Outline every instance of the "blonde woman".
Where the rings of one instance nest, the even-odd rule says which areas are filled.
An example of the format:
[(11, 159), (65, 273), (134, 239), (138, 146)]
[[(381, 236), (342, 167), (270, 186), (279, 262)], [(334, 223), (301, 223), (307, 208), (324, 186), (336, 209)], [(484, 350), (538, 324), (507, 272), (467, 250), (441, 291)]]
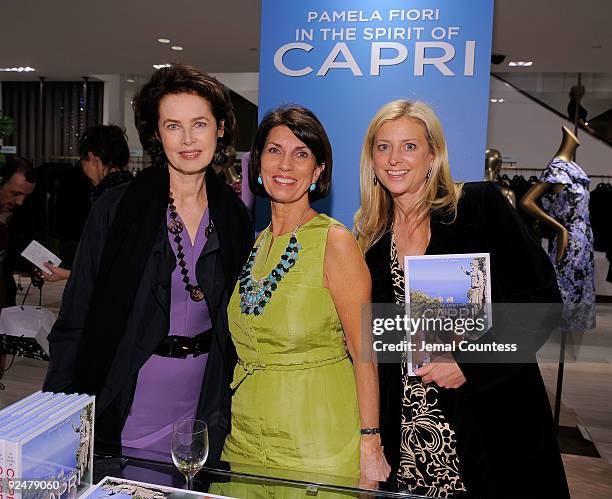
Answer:
[[(399, 488), (427, 496), (446, 497), (503, 497), (517, 492), (552, 497), (569, 497), (564, 471), (554, 433), (550, 408), (541, 376), (534, 355), (533, 362), (518, 364), (482, 364), (433, 361), (416, 371), (417, 376), (409, 376), (405, 364), (379, 364), (381, 409), (380, 416), (382, 443)], [(424, 103), (399, 100), (388, 103), (379, 110), (369, 126), (363, 145), (360, 168), (361, 206), (355, 217), (355, 229), (373, 279), (373, 303), (404, 302), (403, 257), (409, 255), (486, 252), (491, 253), (492, 302), (554, 302), (559, 299), (554, 271), (546, 255), (494, 184), (481, 182), (458, 185), (451, 178), (446, 145), (441, 125), (431, 108)]]

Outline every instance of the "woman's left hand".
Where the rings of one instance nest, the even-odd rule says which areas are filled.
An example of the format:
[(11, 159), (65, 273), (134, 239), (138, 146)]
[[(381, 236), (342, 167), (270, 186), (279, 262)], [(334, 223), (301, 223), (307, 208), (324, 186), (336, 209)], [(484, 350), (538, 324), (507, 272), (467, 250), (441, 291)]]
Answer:
[(422, 382), (426, 384), (430, 383), (434, 383), (443, 388), (458, 388), (466, 382), (466, 378), (457, 363), (452, 361), (437, 363), (433, 362), (415, 370), (415, 374), (422, 377)]
[(390, 474), (391, 468), (385, 457), (379, 433), (371, 435), (361, 435), (361, 442), (360, 469), (360, 483), (370, 488), (377, 488), (378, 482), (382, 482), (386, 481)]

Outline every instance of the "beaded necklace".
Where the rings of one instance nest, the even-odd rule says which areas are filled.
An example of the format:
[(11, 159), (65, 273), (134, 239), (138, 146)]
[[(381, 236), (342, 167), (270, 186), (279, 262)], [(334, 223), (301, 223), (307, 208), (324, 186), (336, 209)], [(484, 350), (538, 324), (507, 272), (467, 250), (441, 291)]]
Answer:
[[(268, 275), (260, 279), (254, 279), (252, 275), (252, 269), (259, 249), (263, 243), (266, 237), (263, 237), (259, 244), (252, 249), (239, 277), (240, 308), (242, 313), (248, 315), (261, 315), (265, 307), (270, 300), (273, 292), (277, 289), (278, 285), (283, 278), (295, 264), (299, 256), (299, 252), (303, 246), (298, 242), (296, 234), (310, 208), (308, 208), (291, 234), (288, 244), (279, 262)], [(271, 223), (266, 230), (270, 230)]]
[[(168, 208), (169, 220), (167, 224), (168, 231), (175, 236), (174, 240), (177, 245), (177, 250), (176, 257), (178, 260), (178, 264), (181, 268), (180, 272), (183, 276), (182, 280), (185, 284), (185, 290), (189, 293), (191, 300), (198, 302), (204, 299), (204, 292), (198, 284), (194, 285), (190, 283), (189, 272), (184, 257), (182, 242), (182, 233), (184, 229), (184, 225), (181, 221), (177, 219), (178, 215), (171, 192), (170, 191)], [(210, 233), (215, 229), (211, 218), (209, 224), (205, 230), (206, 237), (209, 237)]]

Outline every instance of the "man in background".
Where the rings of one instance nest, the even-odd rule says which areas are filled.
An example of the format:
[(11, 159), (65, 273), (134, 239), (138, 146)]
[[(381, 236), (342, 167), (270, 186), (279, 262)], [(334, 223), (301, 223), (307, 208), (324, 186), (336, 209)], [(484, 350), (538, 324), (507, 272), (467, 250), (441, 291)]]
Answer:
[(23, 205), (26, 198), (33, 192), (35, 185), (35, 171), (31, 164), (23, 158), (15, 156), (7, 156), (7, 161), (0, 169), (0, 308), (11, 306), (15, 305), (16, 293), (16, 286), (13, 274), (15, 268), (16, 256), (15, 251), (11, 244), (11, 239), (9, 234), (8, 223), (16, 209)]
[[(17, 156), (7, 156), (7, 161), (0, 169), (0, 308), (15, 306), (17, 287), (13, 275), (16, 263), (17, 253), (11, 242), (8, 224), (15, 210), (23, 205), (26, 198), (33, 192), (35, 185), (35, 170), (29, 161)], [(0, 349), (0, 379), (5, 369), (5, 355)]]

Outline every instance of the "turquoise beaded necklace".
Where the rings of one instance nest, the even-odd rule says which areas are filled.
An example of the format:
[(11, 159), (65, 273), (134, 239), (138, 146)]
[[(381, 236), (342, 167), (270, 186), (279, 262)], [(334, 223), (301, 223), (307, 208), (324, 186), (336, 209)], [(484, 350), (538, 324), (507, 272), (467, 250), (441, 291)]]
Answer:
[[(239, 277), (240, 310), (243, 314), (260, 316), (265, 307), (270, 300), (273, 292), (277, 289), (278, 285), (283, 278), (295, 264), (299, 257), (299, 252), (302, 248), (301, 244), (298, 242), (296, 234), (304, 218), (309, 210), (308, 208), (295, 228), (292, 232), (287, 246), (279, 262), (269, 274), (260, 279), (254, 279), (252, 275), (252, 269), (255, 262), (256, 256), (265, 239), (264, 236), (257, 246), (252, 249)], [(266, 230), (270, 230), (271, 223)]]

